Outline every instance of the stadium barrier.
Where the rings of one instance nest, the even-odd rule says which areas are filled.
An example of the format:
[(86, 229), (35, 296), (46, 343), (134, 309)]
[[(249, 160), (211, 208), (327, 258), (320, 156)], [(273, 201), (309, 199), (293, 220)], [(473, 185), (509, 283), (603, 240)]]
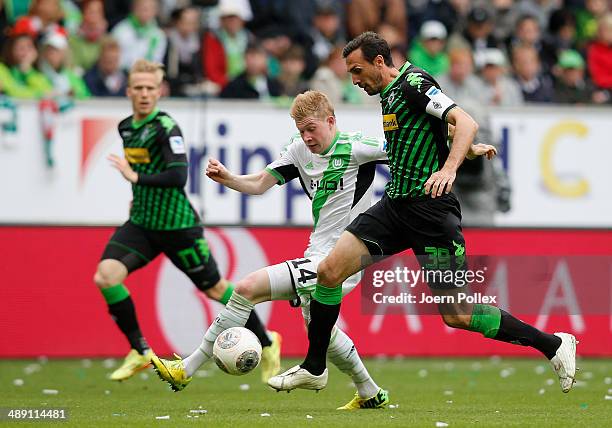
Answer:
[[(0, 274), (3, 303), (0, 317), (0, 358), (36, 357), (119, 356), (125, 354), (128, 345), (109, 316), (103, 299), (92, 280), (96, 265), (107, 241), (113, 231), (112, 227), (2, 226), (0, 230)], [(546, 292), (526, 295), (539, 310), (537, 314), (514, 314), (547, 331), (572, 331), (580, 340), (580, 354), (586, 356), (612, 356), (612, 230), (473, 229), (465, 231), (468, 254), (534, 257), (549, 255), (547, 269), (553, 272), (553, 278), (544, 284)], [(359, 288), (344, 299), (339, 324), (352, 337), (362, 355), (439, 356), (443, 355), (482, 356), (493, 355), (534, 356), (533, 350), (484, 339), (478, 334), (448, 329), (437, 315), (382, 312), (375, 316), (362, 308), (363, 294)], [(134, 273), (126, 282), (134, 299), (142, 329), (155, 351), (162, 355), (189, 353), (199, 345), (205, 330), (222, 307), (199, 294), (188, 279), (162, 256), (145, 268)], [(267, 265), (302, 256), (309, 234), (308, 228), (224, 227), (207, 229), (207, 238), (221, 270), (230, 280), (237, 281), (248, 273)], [(284, 356), (304, 355), (307, 343), (300, 310), (283, 301), (258, 305), (257, 310), (269, 329), (282, 333)], [(590, 255), (606, 264), (602, 267), (609, 275), (599, 275), (595, 279), (574, 268), (569, 257)], [(595, 288), (600, 293), (606, 312), (590, 311), (587, 300)], [(494, 273), (511, 292), (522, 284), (499, 269)], [(510, 300), (510, 309), (521, 306)]]
[[(35, 103), (20, 103), (16, 111), (17, 123), (7, 126), (15, 111), (0, 111), (0, 177), (0, 200), (5, 202), (0, 212), (0, 224), (115, 225), (126, 219), (130, 197), (130, 187), (117, 172), (109, 167), (106, 155), (121, 152), (121, 142), (116, 129), (117, 123), (131, 111), (127, 99), (82, 102), (55, 117), (53, 141), (47, 153), (41, 134), (40, 111)], [(612, 227), (612, 199), (609, 195), (612, 171), (606, 163), (612, 156), (608, 127), (611, 108), (572, 107), (528, 107), (512, 110), (491, 110), (492, 135), (502, 148), (500, 156), (509, 172), (512, 188), (511, 211), (497, 216), (495, 224), (500, 226), (601, 228)], [(181, 127), (189, 148), (190, 168), (188, 193), (208, 224), (306, 225), (311, 224), (309, 202), (298, 183), (290, 183), (263, 196), (251, 197), (227, 190), (205, 178), (203, 172), (208, 156), (218, 157), (232, 171), (243, 173), (259, 171), (275, 158), (296, 131), (286, 106), (241, 102), (199, 101), (195, 102), (164, 100), (160, 107), (171, 113)], [(336, 112), (340, 129), (382, 137), (381, 116), (377, 106), (361, 107), (339, 106)], [(376, 195), (381, 195), (389, 173), (381, 166), (375, 185)], [(56, 164), (53, 168), (45, 167), (49, 154)]]

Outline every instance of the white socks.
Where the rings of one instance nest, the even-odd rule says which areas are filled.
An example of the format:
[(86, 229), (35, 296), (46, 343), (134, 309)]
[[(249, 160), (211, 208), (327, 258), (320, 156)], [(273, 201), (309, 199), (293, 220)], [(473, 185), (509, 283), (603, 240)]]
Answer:
[(219, 314), (209, 327), (199, 348), (195, 350), (192, 354), (183, 360), (184, 366), (187, 376), (192, 376), (199, 368), (203, 364), (212, 358), (213, 348), (214, 343), (217, 337), (225, 330), (232, 327), (240, 327), (245, 325), (249, 317), (251, 312), (254, 308), (254, 304), (242, 296), (234, 292), (231, 296), (225, 308)]
[(372, 379), (359, 356), (352, 340), (343, 331), (336, 327), (329, 344), (327, 356), (334, 365), (344, 373), (351, 377), (358, 391), (359, 397), (368, 399), (376, 395), (380, 389), (376, 383)]

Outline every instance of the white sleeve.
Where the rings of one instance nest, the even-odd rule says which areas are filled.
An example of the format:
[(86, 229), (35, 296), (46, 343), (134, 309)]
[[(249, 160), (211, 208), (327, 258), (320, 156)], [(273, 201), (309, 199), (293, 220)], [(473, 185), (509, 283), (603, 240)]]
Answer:
[(386, 149), (386, 142), (384, 139), (369, 137), (363, 137), (353, 143), (353, 152), (358, 164), (364, 164), (369, 162), (384, 161), (388, 160)]

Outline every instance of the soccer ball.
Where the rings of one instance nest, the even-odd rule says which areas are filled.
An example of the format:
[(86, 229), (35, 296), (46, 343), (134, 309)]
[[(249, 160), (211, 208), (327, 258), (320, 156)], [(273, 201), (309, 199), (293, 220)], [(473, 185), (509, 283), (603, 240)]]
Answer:
[(213, 357), (215, 362), (220, 369), (229, 374), (240, 376), (248, 373), (257, 367), (261, 359), (262, 348), (259, 339), (249, 330), (243, 327), (232, 327), (222, 332), (215, 341), (213, 349)]

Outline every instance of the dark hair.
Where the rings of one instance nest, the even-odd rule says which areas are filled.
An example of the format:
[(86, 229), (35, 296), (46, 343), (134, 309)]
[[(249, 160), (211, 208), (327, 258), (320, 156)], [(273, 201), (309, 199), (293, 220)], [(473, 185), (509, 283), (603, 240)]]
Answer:
[(525, 22), (528, 21), (535, 21), (538, 26), (539, 27), (540, 27), (540, 23), (537, 17), (534, 15), (527, 13), (520, 15), (516, 21), (515, 26), (515, 28), (517, 28)]
[(361, 34), (349, 42), (344, 48), (342, 54), (344, 59), (349, 56), (352, 52), (360, 48), (364, 57), (369, 63), (373, 63), (374, 59), (379, 55), (383, 57), (385, 65), (392, 68), (393, 64), (391, 56), (391, 52), (387, 42), (375, 32), (369, 31)]

